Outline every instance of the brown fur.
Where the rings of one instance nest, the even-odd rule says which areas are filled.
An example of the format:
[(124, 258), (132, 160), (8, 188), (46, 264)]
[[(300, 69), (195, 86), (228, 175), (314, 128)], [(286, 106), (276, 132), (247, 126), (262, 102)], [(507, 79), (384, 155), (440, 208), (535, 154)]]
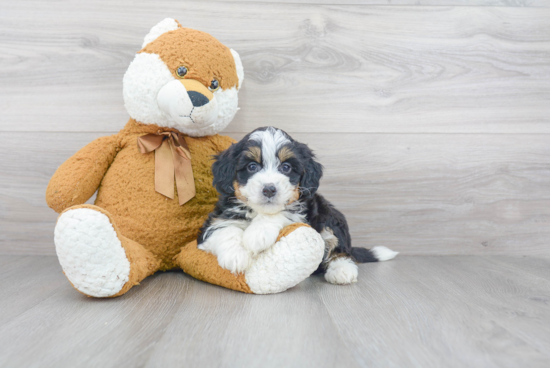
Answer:
[[(178, 29), (162, 34), (155, 40), (144, 47), (140, 52), (151, 53), (157, 54), (166, 65), (175, 78), (179, 78), (176, 73), (176, 69), (181, 66), (185, 66), (189, 70), (184, 79), (194, 79), (200, 81), (206, 87), (210, 86), (212, 79), (217, 79), (221, 88), (226, 89), (238, 86), (238, 78), (234, 59), (229, 48), (207, 33), (187, 28), (178, 28)], [(214, 52), (217, 56), (216, 58), (210, 57)]]
[(217, 258), (213, 254), (197, 249), (197, 242), (193, 241), (184, 247), (181, 252), (176, 258), (175, 261), (186, 273), (199, 280), (215, 284), (238, 291), (246, 293), (252, 293), (247, 283), (243, 273), (236, 275), (232, 274), (229, 270), (223, 268), (218, 265)]
[(287, 204), (290, 204), (294, 202), (299, 199), (300, 195), (299, 187), (296, 187), (293, 193), (293, 195), (290, 199)]
[(240, 187), (236, 181), (235, 181), (233, 185), (235, 192), (235, 197), (240, 200), (246, 203), (247, 199), (247, 198), (243, 196), (240, 190)]
[(287, 226), (281, 230), (277, 239), (277, 242), (283, 237), (287, 236), (295, 230), (301, 227), (310, 227), (310, 226), (304, 223), (294, 223), (292, 224)]
[(277, 154), (280, 161), (283, 162), (295, 156), (291, 149), (285, 146), (286, 147), (282, 147)]
[(115, 135), (97, 139), (82, 149), (60, 166), (52, 178), (47, 189), (46, 199), (50, 207), (60, 213), (71, 206), (83, 204), (93, 194), (100, 183), (95, 205), (107, 212), (111, 220), (121, 234), (139, 242), (143, 248), (152, 253), (157, 261), (159, 270), (166, 270), (176, 267), (173, 259), (186, 244), (196, 239), (199, 229), (216, 203), (217, 193), (211, 184), (213, 179), (211, 171), (212, 155), (217, 154), (230, 146), (235, 141), (231, 138), (217, 135), (197, 138), (185, 137), (191, 153), (196, 190), (196, 196), (183, 206), (178, 205), (178, 198), (169, 199), (154, 190), (154, 170), (155, 166), (154, 153), (142, 154), (137, 147), (137, 138), (142, 135), (159, 131), (176, 131), (172, 129), (166, 129), (153, 125), (143, 125), (131, 119), (125, 128)]
[(255, 146), (251, 146), (246, 153), (246, 155), (250, 158), (254, 160), (258, 163), (261, 163), (261, 150), (259, 147)]

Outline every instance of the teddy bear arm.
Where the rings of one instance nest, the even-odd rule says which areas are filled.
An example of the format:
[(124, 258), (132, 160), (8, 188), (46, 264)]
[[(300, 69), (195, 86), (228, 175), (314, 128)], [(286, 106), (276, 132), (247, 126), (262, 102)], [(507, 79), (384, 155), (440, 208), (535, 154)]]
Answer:
[(63, 163), (56, 171), (50, 181), (46, 191), (46, 200), (49, 206), (59, 213), (71, 206), (85, 203), (95, 192), (99, 186), (107, 170), (113, 161), (118, 151), (117, 134), (96, 139), (81, 149), (75, 154)]
[(283, 228), (280, 232), (276, 243), (269, 249), (256, 256), (249, 267), (244, 273), (234, 274), (220, 266), (216, 256), (197, 247), (197, 241), (192, 242), (183, 247), (179, 255), (175, 257), (174, 262), (186, 273), (197, 279), (210, 283), (246, 293), (263, 294), (277, 293), (294, 286), (309, 276), (317, 269), (323, 258), (325, 244), (320, 234), (308, 225), (303, 223), (296, 223)]

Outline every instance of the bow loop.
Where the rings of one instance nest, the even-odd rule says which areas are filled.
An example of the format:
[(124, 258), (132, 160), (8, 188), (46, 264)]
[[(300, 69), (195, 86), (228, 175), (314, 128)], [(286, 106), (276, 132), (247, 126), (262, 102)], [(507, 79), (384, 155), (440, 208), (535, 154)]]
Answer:
[(180, 206), (184, 204), (194, 197), (196, 193), (192, 168), (191, 163), (191, 155), (188, 147), (182, 134), (174, 132), (159, 132), (155, 134), (149, 134), (138, 137), (137, 144), (139, 149), (142, 154), (146, 154), (155, 151), (155, 190), (161, 194), (169, 198), (174, 199), (174, 177), (175, 179)]

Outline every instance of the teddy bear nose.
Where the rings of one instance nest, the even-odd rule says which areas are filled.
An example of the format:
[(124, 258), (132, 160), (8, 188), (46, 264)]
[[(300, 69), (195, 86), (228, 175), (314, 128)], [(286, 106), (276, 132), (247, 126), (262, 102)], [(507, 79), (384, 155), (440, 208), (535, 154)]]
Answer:
[(193, 106), (195, 107), (199, 107), (204, 105), (208, 103), (209, 99), (204, 95), (198, 92), (194, 91), (188, 91), (188, 94)]

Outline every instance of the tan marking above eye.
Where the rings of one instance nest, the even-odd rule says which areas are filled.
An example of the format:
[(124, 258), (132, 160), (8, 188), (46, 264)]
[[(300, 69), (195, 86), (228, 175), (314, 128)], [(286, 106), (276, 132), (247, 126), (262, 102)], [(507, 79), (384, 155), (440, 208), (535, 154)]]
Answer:
[(285, 146), (280, 149), (278, 153), (278, 157), (281, 162), (283, 162), (291, 158), (295, 157), (294, 153), (292, 151), (289, 147)]
[(252, 146), (251, 148), (250, 146), (246, 152), (246, 156), (254, 160), (259, 163), (261, 163), (261, 150), (260, 148), (256, 146)]

